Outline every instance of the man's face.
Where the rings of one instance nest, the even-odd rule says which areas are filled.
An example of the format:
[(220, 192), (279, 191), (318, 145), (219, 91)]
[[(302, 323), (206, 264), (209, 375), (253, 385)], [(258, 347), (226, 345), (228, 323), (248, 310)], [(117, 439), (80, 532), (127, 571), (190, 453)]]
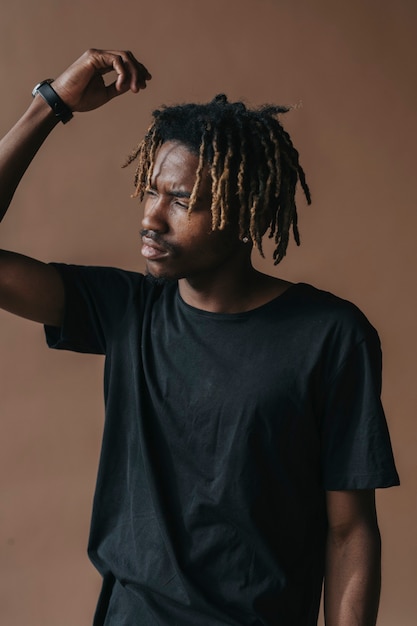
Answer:
[(142, 254), (146, 260), (148, 272), (157, 278), (179, 279), (213, 275), (232, 259), (238, 252), (242, 253), (242, 244), (238, 237), (237, 228), (229, 227), (221, 231), (212, 231), (211, 198), (211, 178), (208, 172), (208, 167), (204, 169), (196, 203), (190, 215), (187, 212), (196, 177), (198, 157), (192, 153), (182, 144), (175, 142), (166, 142), (157, 151), (151, 184), (145, 195), (144, 212), (142, 223)]

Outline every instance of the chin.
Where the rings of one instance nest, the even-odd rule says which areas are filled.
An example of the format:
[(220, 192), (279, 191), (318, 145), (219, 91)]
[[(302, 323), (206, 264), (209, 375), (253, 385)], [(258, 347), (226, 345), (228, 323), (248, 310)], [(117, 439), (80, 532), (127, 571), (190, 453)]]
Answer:
[(158, 285), (163, 285), (177, 283), (178, 279), (176, 276), (171, 276), (165, 273), (161, 272), (154, 272), (147, 266), (145, 271), (145, 275), (153, 282)]

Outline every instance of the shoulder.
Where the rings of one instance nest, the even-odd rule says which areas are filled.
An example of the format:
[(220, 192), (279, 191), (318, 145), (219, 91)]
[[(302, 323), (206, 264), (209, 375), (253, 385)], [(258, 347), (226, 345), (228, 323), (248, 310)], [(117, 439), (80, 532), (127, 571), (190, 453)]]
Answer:
[(146, 310), (151, 311), (157, 302), (165, 301), (167, 299), (160, 297), (167, 292), (175, 292), (174, 284), (170, 290), (170, 285), (156, 280), (150, 276), (140, 272), (107, 266), (94, 266), (53, 263), (63, 279), (67, 303), (84, 303), (98, 311), (108, 311), (115, 315), (124, 317), (128, 310), (134, 315)]
[(311, 357), (328, 369), (328, 377), (333, 372), (337, 371), (343, 363), (348, 363), (353, 356), (365, 353), (379, 367), (381, 356), (380, 340), (377, 331), (365, 315), (356, 304), (333, 294), (304, 283), (299, 283), (291, 287), (284, 295), (287, 310), (286, 315), (288, 320), (287, 332)]
[(136, 285), (141, 283), (144, 278), (143, 274), (136, 272), (113, 267), (101, 266), (83, 265), (60, 263), (51, 263), (59, 272), (63, 276), (64, 280), (83, 281), (88, 281), (100, 284), (104, 284), (110, 282), (116, 282)]
[(287, 292), (287, 298), (293, 308), (297, 311), (299, 315), (330, 329), (336, 333), (352, 333), (356, 335), (358, 340), (367, 338), (369, 336), (377, 336), (377, 332), (362, 310), (355, 304), (339, 296), (306, 283), (296, 283)]
[(127, 299), (134, 296), (136, 293), (145, 291), (149, 289), (148, 281), (142, 273), (114, 267), (70, 264), (58, 263), (51, 263), (59, 272), (64, 283), (67, 296), (74, 291), (87, 295), (89, 293), (103, 300), (113, 300), (118, 298)]

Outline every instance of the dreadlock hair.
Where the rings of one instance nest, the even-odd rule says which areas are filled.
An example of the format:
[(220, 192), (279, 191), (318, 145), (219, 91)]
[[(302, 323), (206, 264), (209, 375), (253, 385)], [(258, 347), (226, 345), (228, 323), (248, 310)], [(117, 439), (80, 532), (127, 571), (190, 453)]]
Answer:
[(208, 104), (187, 104), (162, 108), (153, 112), (153, 121), (144, 138), (128, 158), (124, 166), (138, 160), (134, 181), (135, 189), (133, 196), (142, 199), (151, 179), (157, 150), (165, 142), (174, 141), (182, 144), (199, 157), (195, 183), (190, 199), (188, 212), (192, 212), (198, 193), (204, 166), (208, 165), (212, 183), (212, 230), (223, 230), (237, 214), (240, 239), (249, 236), (263, 257), (262, 237), (269, 227), (269, 237), (275, 240), (274, 264), (278, 264), (285, 256), (291, 227), (296, 244), (300, 244), (295, 196), (296, 185), (299, 180), (309, 205), (311, 200), (303, 169), (299, 163), (299, 156), (288, 134), (277, 119), (278, 115), (288, 111), (289, 107), (266, 105), (251, 110), (241, 102), (229, 103), (225, 95), (219, 94)]

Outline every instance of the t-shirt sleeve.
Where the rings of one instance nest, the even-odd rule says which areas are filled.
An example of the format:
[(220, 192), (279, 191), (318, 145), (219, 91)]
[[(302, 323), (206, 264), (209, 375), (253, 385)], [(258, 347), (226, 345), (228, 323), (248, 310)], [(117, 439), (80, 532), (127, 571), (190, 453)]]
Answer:
[(381, 386), (382, 357), (379, 339), (375, 330), (369, 325), (364, 334), (352, 347), (330, 379), (327, 387), (322, 426), (322, 464), (323, 482), (325, 490), (370, 489), (400, 484), (394, 461), (387, 424), (380, 397)]
[(143, 275), (114, 268), (81, 266), (58, 264), (53, 264), (59, 272), (64, 282), (65, 294), (65, 305), (64, 320), (61, 327), (45, 326), (46, 341), (49, 347), (93, 354), (105, 354), (108, 340), (122, 323), (128, 307), (138, 291)]

